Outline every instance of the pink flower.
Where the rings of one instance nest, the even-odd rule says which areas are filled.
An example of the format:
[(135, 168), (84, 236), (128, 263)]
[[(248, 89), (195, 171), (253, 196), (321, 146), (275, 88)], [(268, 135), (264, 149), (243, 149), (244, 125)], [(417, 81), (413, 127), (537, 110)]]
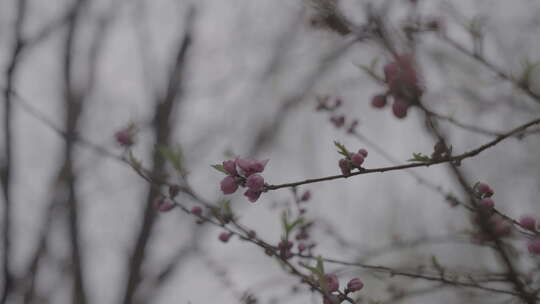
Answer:
[(171, 200), (161, 197), (157, 197), (153, 202), (155, 209), (161, 212), (167, 212), (173, 209), (176, 205)]
[(225, 243), (229, 241), (229, 240), (232, 235), (232, 233), (228, 232), (223, 232), (219, 234), (219, 240)]
[(332, 116), (330, 119), (330, 120), (334, 125), (337, 128), (341, 128), (345, 123), (345, 116), (343, 115), (339, 115), (335, 116)]
[(231, 176), (227, 176), (221, 181), (220, 185), (221, 189), (224, 194), (231, 194), (235, 192), (238, 188), (238, 183), (237, 183), (235, 178)]
[(484, 198), (480, 201), (480, 205), (485, 208), (493, 208), (494, 206), (494, 201), (490, 198)]
[(133, 128), (126, 128), (115, 133), (115, 137), (117, 142), (122, 146), (125, 147), (129, 147), (133, 145), (134, 143), (134, 135), (132, 129)]
[(248, 188), (248, 189), (244, 194), (248, 199), (249, 201), (253, 203), (257, 201), (260, 196), (262, 192), (260, 191), (256, 191)]
[(247, 178), (245, 186), (246, 185), (250, 190), (255, 191), (261, 191), (264, 187), (264, 179), (261, 175), (257, 174), (252, 174)]
[(392, 111), (395, 117), (402, 119), (406, 117), (409, 105), (403, 100), (399, 99), (394, 99), (394, 102), (392, 106)]
[(488, 185), (483, 183), (478, 183), (480, 184), (477, 184), (476, 188), (480, 195), (484, 195), (486, 197), (491, 197), (494, 193), (494, 191)]
[(371, 105), (376, 108), (380, 108), (378, 109), (385, 107), (387, 103), (386, 95), (382, 94), (380, 94), (374, 96), (371, 101)]
[(360, 167), (364, 161), (364, 157), (363, 155), (359, 153), (356, 153), (351, 156), (351, 161), (355, 166)]
[(350, 280), (347, 285), (347, 291), (350, 292), (354, 292), (358, 291), (362, 289), (364, 285), (362, 281), (358, 278), (354, 278)]
[(526, 215), (520, 218), (519, 222), (523, 228), (533, 231), (535, 231), (536, 227), (536, 219), (530, 216)]
[(249, 159), (237, 158), (236, 160), (236, 164), (243, 172), (245, 178), (246, 176), (246, 178), (255, 173), (259, 173), (263, 171), (265, 167), (269, 160), (269, 159), (261, 161), (260, 161), (253, 159)]
[(540, 237), (536, 237), (536, 238), (529, 240), (527, 245), (529, 253), (537, 255), (538, 254), (540, 254)]
[(364, 159), (365, 158), (368, 156), (368, 152), (367, 150), (362, 148), (363, 149), (359, 149), (358, 152), (359, 154), (363, 155)]
[(198, 206), (194, 206), (191, 210), (191, 213), (195, 215), (200, 216), (202, 213), (202, 208)]
[(338, 290), (339, 288), (339, 281), (336, 275), (334, 274), (327, 274), (325, 275), (326, 283), (328, 288), (328, 292), (334, 292)]
[(347, 159), (340, 159), (338, 164), (341, 170), (342, 174), (346, 176), (350, 175), (352, 169), (350, 163)]
[(311, 196), (311, 192), (308, 190), (303, 193), (303, 194), (300, 198), (301, 201), (306, 201), (310, 200)]
[(236, 163), (235, 160), (228, 160), (223, 162), (223, 167), (227, 173), (233, 176), (237, 176), (238, 175), (236, 167)]

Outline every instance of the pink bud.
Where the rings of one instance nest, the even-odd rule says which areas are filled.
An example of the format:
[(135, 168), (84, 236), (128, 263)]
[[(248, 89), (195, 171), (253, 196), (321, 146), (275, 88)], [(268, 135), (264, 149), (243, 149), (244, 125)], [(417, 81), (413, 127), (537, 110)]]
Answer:
[(402, 119), (406, 117), (409, 105), (404, 101), (400, 99), (395, 99), (393, 104), (392, 107), (392, 111), (395, 117)]
[(375, 108), (380, 108), (378, 109), (385, 107), (387, 103), (386, 95), (382, 94), (380, 94), (374, 96), (371, 101), (371, 105)]
[(341, 128), (345, 123), (345, 116), (343, 115), (340, 115), (336, 116), (332, 116), (330, 119), (330, 120), (334, 125), (337, 128)]
[(538, 254), (540, 254), (540, 238), (538, 237), (535, 238), (530, 240), (529, 240), (527, 245), (529, 253), (537, 255)]
[(129, 147), (133, 145), (134, 143), (133, 135), (130, 129), (126, 129), (116, 132), (115, 135), (116, 140), (121, 146), (125, 147)]
[(153, 204), (156, 209), (161, 212), (167, 212), (173, 209), (176, 205), (171, 200), (161, 197), (159, 197), (154, 200)]
[(358, 152), (359, 154), (363, 155), (364, 159), (365, 158), (368, 156), (368, 152), (367, 150), (362, 148), (363, 149), (359, 149)]
[(244, 194), (248, 199), (249, 201), (253, 203), (257, 201), (260, 196), (262, 192), (261, 191), (257, 191), (250, 189), (248, 189)]
[(484, 199), (480, 200), (480, 206), (481, 206), (485, 208), (493, 208), (494, 206), (494, 201), (490, 198), (482, 198)]
[(327, 274), (325, 275), (326, 283), (328, 288), (328, 292), (334, 292), (338, 290), (339, 288), (339, 281), (336, 275), (334, 274)]
[(223, 232), (219, 234), (219, 240), (225, 243), (229, 241), (229, 240), (232, 235), (232, 233), (228, 232)]
[(236, 168), (236, 162), (233, 160), (228, 160), (223, 162), (223, 167), (227, 173), (228, 173), (233, 176), (237, 176), (238, 174)]
[(253, 174), (248, 177), (245, 184), (250, 190), (257, 191), (261, 191), (264, 187), (264, 179), (261, 175), (257, 174)]
[(351, 161), (355, 166), (360, 167), (364, 161), (364, 157), (363, 155), (359, 153), (356, 153), (351, 156)]
[(231, 176), (227, 176), (221, 181), (220, 185), (221, 189), (224, 194), (231, 194), (235, 192), (237, 190), (238, 186), (238, 185), (235, 178)]
[(200, 216), (202, 213), (202, 208), (198, 206), (194, 206), (193, 208), (192, 206), (191, 213), (198, 216)]
[(399, 67), (397, 63), (393, 62), (386, 64), (384, 67), (385, 82), (388, 83), (392, 82), (394, 78), (396, 78), (399, 71)]
[(306, 201), (310, 200), (311, 196), (311, 192), (308, 190), (304, 192), (300, 199), (302, 201)]
[(362, 289), (364, 285), (362, 281), (358, 278), (354, 278), (350, 280), (347, 285), (347, 288), (349, 292), (354, 292), (358, 291)]
[(479, 183), (476, 188), (480, 194), (485, 196), (487, 197), (491, 197), (494, 193), (494, 191), (488, 185), (483, 183)]
[(278, 244), (278, 248), (281, 249), (287, 249), (287, 250), (292, 248), (293, 247), (293, 243), (291, 241), (287, 241), (283, 240)]
[(249, 159), (237, 158), (236, 161), (236, 165), (242, 170), (245, 177), (249, 177), (251, 175), (255, 173), (259, 173), (263, 171), (265, 167), (269, 160), (268, 159), (266, 160), (260, 161), (253, 159)]
[(302, 253), (306, 248), (305, 244), (303, 243), (299, 243), (297, 247), (299, 252)]
[(536, 219), (530, 216), (526, 215), (520, 218), (519, 222), (523, 228), (533, 231), (535, 231), (536, 227)]
[(347, 176), (350, 175), (351, 171), (351, 166), (348, 160), (346, 159), (340, 159), (338, 165), (339, 163), (339, 166), (343, 175)]

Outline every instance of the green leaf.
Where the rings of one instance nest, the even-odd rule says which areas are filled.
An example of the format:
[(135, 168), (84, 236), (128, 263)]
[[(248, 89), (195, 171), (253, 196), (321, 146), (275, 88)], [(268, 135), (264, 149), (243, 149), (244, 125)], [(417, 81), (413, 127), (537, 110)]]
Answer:
[(211, 165), (211, 167), (218, 171), (223, 173), (227, 175), (228, 175), (228, 172), (224, 169), (223, 165), (219, 164), (214, 164), (216, 165)]
[(183, 174), (184, 171), (182, 163), (183, 161), (183, 154), (179, 145), (174, 150), (166, 146), (162, 145), (157, 145), (156, 148), (162, 158), (170, 162), (173, 167), (178, 173)]
[(320, 273), (324, 274), (324, 268), (322, 256), (318, 256), (317, 258), (317, 262), (316, 267), (319, 271)]
[(421, 163), (431, 162), (432, 160), (430, 157), (421, 153), (413, 153), (413, 158), (406, 160), (409, 162), (423, 162)]
[(300, 217), (298, 218), (293, 222), (288, 225), (288, 229), (286, 229), (290, 232), (298, 225), (303, 223), (304, 219), (303, 217)]
[(338, 148), (338, 153), (346, 157), (346, 158), (350, 158), (350, 154), (349, 152), (344, 145), (336, 141), (334, 141), (334, 145)]

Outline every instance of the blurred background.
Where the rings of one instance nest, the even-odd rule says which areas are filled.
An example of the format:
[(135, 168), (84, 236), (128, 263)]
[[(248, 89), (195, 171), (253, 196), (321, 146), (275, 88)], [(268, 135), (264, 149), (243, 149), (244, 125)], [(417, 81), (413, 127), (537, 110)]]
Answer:
[[(356, 41), (353, 34), (343, 35), (314, 24), (314, 1), (222, 0), (0, 0), (0, 84), (2, 91), (1, 163), (4, 168), (2, 186), (10, 188), (2, 203), (2, 289), (11, 291), (3, 303), (238, 303), (250, 293), (258, 303), (321, 303), (320, 295), (311, 292), (258, 248), (234, 238), (226, 244), (218, 241), (219, 228), (196, 224), (193, 217), (181, 212), (155, 213), (150, 203), (157, 193), (128, 166), (112, 156), (124, 153), (114, 139), (115, 132), (134, 122), (138, 131), (133, 153), (154, 172), (173, 172), (153, 155), (156, 144), (182, 148), (188, 182), (201, 197), (215, 203), (224, 197), (218, 186), (223, 175), (209, 167), (234, 155), (270, 160), (263, 175), (268, 183), (276, 184), (340, 173), (334, 139), (352, 149), (367, 148), (366, 168), (394, 165), (387, 155), (404, 164), (415, 151), (430, 155), (434, 142), (425, 127), (423, 114), (413, 108), (403, 120), (396, 119), (389, 110), (372, 109), (371, 97), (385, 90), (358, 66), (369, 66), (377, 57), (379, 74), (390, 56), (373, 41)], [(433, 255), (449, 269), (476, 272), (499, 270), (491, 249), (470, 243), (471, 222), (465, 209), (451, 207), (442, 195), (416, 180), (418, 176), (460, 197), (461, 191), (445, 165), (369, 175), (303, 186), (298, 191), (312, 191), (305, 218), (314, 222), (310, 238), (317, 242), (316, 254), (348, 261), (357, 261), (394, 267), (430, 265)], [(380, 12), (392, 31), (398, 32), (401, 22), (413, 14), (442, 19), (446, 33), (472, 50), (471, 28), (482, 33), (482, 53), (510, 75), (520, 75), (525, 62), (539, 61), (540, 3), (533, 1), (419, 1), (413, 13), (410, 1), (340, 1), (340, 11), (357, 24), (365, 23), (368, 7)], [(433, 110), (470, 125), (499, 133), (540, 115), (539, 104), (497, 77), (494, 73), (441, 40), (434, 32), (416, 40), (415, 52), (426, 90), (423, 101)], [(487, 182), (494, 190), (497, 207), (512, 217), (540, 213), (540, 133), (519, 138), (511, 138), (461, 165), (469, 180)], [(495, 303), (482, 291), (443, 286), (428, 282), (390, 276), (358, 268), (327, 264), (327, 270), (337, 273), (343, 285), (351, 277), (363, 278), (362, 303)], [(283, 189), (264, 194), (254, 205), (240, 194), (228, 196), (239, 219), (269, 243), (278, 244), (281, 235), (280, 212), (292, 203), (291, 190)], [(475, 132), (440, 121), (455, 153), (462, 153), (493, 139), (493, 135)], [(357, 137), (330, 123), (331, 114), (315, 110), (317, 96), (341, 97), (343, 104), (333, 115), (346, 115), (347, 122), (358, 119)], [(532, 89), (540, 94), (540, 75), (535, 69), (530, 74)], [(189, 196), (180, 195), (178, 199), (188, 207), (197, 204)], [(523, 240), (516, 240), (516, 254), (524, 250)]]

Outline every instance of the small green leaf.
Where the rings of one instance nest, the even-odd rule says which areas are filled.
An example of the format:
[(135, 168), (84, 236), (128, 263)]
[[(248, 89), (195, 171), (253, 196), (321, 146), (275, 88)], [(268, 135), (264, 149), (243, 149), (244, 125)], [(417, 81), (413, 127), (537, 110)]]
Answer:
[(223, 165), (219, 164), (214, 164), (216, 165), (211, 165), (211, 167), (218, 171), (223, 173), (227, 175), (228, 175), (228, 172), (224, 169)]
[(421, 153), (413, 153), (413, 158), (406, 160), (409, 162), (420, 162), (424, 163), (431, 162), (432, 160), (430, 157)]
[(350, 153), (349, 152), (344, 145), (336, 141), (334, 141), (334, 145), (338, 148), (338, 153), (348, 158), (350, 157)]
[(162, 158), (170, 162), (174, 169), (181, 174), (184, 172), (182, 164), (183, 160), (183, 155), (180, 146), (177, 146), (174, 150), (166, 146), (161, 145), (157, 145), (156, 148)]
[(296, 226), (303, 223), (304, 219), (303, 217), (300, 217), (293, 222), (288, 225), (288, 229), (287, 229), (289, 232), (293, 230)]

